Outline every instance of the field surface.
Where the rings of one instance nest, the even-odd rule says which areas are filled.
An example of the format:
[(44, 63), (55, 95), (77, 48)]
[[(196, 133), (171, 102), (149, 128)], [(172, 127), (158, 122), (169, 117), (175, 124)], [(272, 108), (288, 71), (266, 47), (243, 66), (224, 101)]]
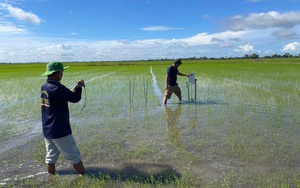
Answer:
[[(65, 63), (71, 67), (65, 71), (61, 83), (71, 89), (79, 79), (85, 79), (86, 86), (79, 103), (69, 103), (71, 125), (88, 174), (84, 176), (77, 175), (70, 164), (61, 155), (57, 164), (58, 175), (50, 176), (45, 173), (45, 148), (41, 128), (40, 88), (47, 78), (40, 76), (45, 70), (46, 64), (1, 64), (0, 99), (0, 187), (273, 187), (300, 187), (300, 59), (282, 59), (278, 60), (248, 60), (186, 61), (179, 67), (179, 71), (186, 74), (195, 73), (196, 84), (187, 84), (188, 78), (178, 76), (178, 83), (182, 90), (183, 102), (179, 103), (174, 94), (166, 106), (162, 105), (166, 68), (173, 63), (169, 61), (154, 62)], [(194, 96), (197, 100), (189, 101), (187, 95)]]

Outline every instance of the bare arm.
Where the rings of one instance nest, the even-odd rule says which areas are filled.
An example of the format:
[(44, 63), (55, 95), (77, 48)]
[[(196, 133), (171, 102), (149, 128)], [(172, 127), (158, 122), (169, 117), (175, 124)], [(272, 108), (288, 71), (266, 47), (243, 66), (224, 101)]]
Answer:
[(184, 76), (189, 77), (189, 75), (178, 72), (179, 77), (180, 76)]
[(169, 88), (168, 87), (168, 79), (169, 75), (167, 74), (166, 73), (165, 82), (165, 89)]

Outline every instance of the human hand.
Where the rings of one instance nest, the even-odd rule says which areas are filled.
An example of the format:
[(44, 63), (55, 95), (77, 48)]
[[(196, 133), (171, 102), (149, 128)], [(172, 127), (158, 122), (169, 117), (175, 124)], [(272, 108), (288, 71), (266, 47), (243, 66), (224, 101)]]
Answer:
[(84, 83), (84, 79), (83, 81), (82, 79), (78, 81), (77, 86), (78, 87), (80, 88), (85, 86)]

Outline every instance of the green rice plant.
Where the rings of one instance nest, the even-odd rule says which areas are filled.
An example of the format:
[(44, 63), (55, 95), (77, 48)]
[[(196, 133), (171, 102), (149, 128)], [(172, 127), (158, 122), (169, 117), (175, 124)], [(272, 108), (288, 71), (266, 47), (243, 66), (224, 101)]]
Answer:
[[(3, 71), (0, 92), (0, 151), (6, 151), (0, 154), (0, 165), (5, 168), (0, 171), (0, 185), (4, 184), (8, 187), (179, 187), (299, 187), (298, 169), (300, 136), (299, 95), (300, 88), (299, 59), (258, 61), (246, 60), (216, 60), (200, 61), (186, 60), (179, 70), (185, 73), (195, 73), (197, 80), (197, 102), (187, 102), (186, 78), (178, 76), (178, 83), (181, 88), (184, 101), (181, 105), (173, 95), (166, 106), (171, 110), (167, 112), (161, 103), (164, 90), (164, 80), (167, 66), (171, 65), (172, 61), (158, 62), (133, 62), (65, 63), (71, 67), (64, 72), (62, 83), (70, 88), (80, 79), (85, 79), (87, 105), (81, 110), (86, 95), (82, 93), (82, 100), (76, 104), (69, 104), (71, 123), (74, 135), (82, 155), (84, 164), (93, 173), (79, 178), (71, 169), (69, 174), (61, 173), (48, 179), (46, 175), (40, 173), (45, 171), (44, 159), (45, 151), (41, 130), (39, 98), (40, 87), (45, 81), (45, 77), (40, 76), (44, 71), (46, 64), (20, 64), (0, 65)], [(60, 173), (69, 168), (68, 162), (60, 156), (57, 166)], [(169, 165), (172, 173), (166, 175), (158, 166)], [(130, 95), (129, 82), (135, 80), (134, 95)], [(10, 147), (19, 140), (24, 140), (17, 147)], [(145, 80), (150, 82), (145, 93)], [(157, 82), (155, 84), (153, 74)]]

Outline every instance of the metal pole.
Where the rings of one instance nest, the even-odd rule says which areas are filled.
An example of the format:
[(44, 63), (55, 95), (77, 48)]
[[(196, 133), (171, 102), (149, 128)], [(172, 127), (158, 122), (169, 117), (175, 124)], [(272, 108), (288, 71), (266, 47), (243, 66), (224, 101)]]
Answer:
[(194, 99), (196, 102), (196, 90), (197, 92), (196, 85), (197, 79), (195, 79), (195, 99)]
[(189, 87), (189, 82), (186, 82), (187, 86), (188, 96), (188, 102), (190, 100)]

